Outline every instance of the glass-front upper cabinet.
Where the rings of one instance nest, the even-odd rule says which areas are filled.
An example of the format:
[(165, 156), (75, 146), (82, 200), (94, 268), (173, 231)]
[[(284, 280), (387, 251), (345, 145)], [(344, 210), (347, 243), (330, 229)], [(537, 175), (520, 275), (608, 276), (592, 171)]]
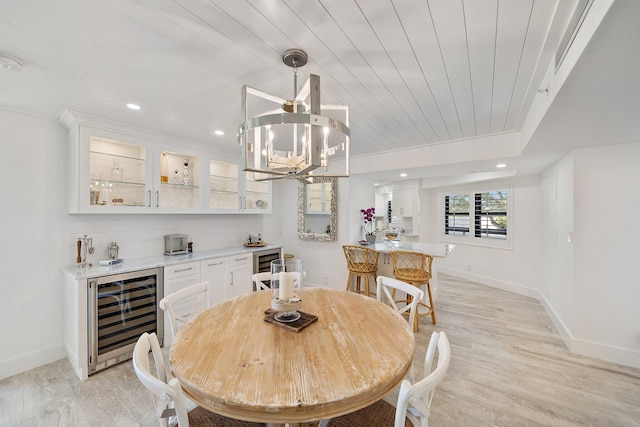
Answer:
[(200, 166), (202, 153), (186, 147), (179, 147), (146, 137), (136, 128), (115, 129), (101, 123), (89, 125), (67, 111), (60, 119), (68, 127), (70, 160), (68, 164), (69, 174), (68, 180), (69, 194), (68, 211), (72, 213), (199, 213), (204, 212)]
[(252, 174), (242, 171), (237, 162), (222, 160), (205, 146), (186, 143), (174, 143), (169, 136), (75, 112), (66, 111), (59, 120), (68, 128), (69, 159), (68, 168), (68, 212), (74, 213), (271, 213), (271, 182), (255, 182)]
[(89, 136), (89, 187), (84, 187), (88, 193), (89, 205), (96, 209), (108, 207), (126, 207), (139, 210), (146, 210), (146, 196), (147, 146), (132, 144), (108, 139), (96, 136)]
[(159, 172), (153, 175), (156, 189), (153, 193), (152, 207), (159, 212), (183, 213), (194, 212), (202, 212), (202, 175), (200, 170), (201, 154), (181, 148), (177, 150), (173, 147), (163, 146), (155, 152), (155, 170)]
[(70, 159), (68, 163), (68, 209), (70, 213), (144, 213), (153, 212), (152, 200), (153, 180), (153, 158), (154, 146), (152, 142), (143, 138), (135, 138), (123, 133), (109, 129), (82, 125), (69, 126)]
[(209, 177), (209, 201), (208, 208), (212, 211), (238, 211), (240, 207), (239, 166), (235, 164), (220, 161), (210, 160), (209, 164), (210, 168)]
[(210, 169), (209, 178), (209, 195), (208, 210), (212, 212), (267, 213), (271, 213), (271, 181), (255, 181), (253, 173), (241, 171), (238, 164), (216, 160), (209, 160)]
[(248, 211), (259, 213), (271, 212), (271, 181), (255, 181), (255, 173), (251, 172), (244, 172), (244, 193), (243, 208)]

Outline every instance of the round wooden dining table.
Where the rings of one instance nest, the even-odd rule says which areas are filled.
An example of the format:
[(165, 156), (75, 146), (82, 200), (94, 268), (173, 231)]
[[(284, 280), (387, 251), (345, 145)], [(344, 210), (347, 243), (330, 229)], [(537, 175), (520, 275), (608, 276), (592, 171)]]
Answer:
[(268, 423), (306, 423), (334, 417), (355, 411), (380, 400), (402, 381), (412, 365), (415, 339), (407, 320), (387, 306), (371, 298), (354, 293), (324, 288), (304, 288), (302, 312), (318, 316), (317, 320), (297, 333), (264, 321), (265, 312), (270, 306), (271, 290), (253, 292), (210, 307), (179, 331), (170, 347), (170, 367), (185, 393), (192, 401), (209, 410), (236, 419)]

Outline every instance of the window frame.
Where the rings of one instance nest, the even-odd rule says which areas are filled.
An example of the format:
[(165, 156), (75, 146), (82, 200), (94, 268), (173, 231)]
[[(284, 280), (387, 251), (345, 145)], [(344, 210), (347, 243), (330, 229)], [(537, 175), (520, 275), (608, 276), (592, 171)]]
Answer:
[[(440, 192), (438, 196), (438, 227), (441, 241), (458, 244), (507, 249), (512, 249), (514, 232), (513, 203), (514, 197), (512, 184), (508, 183), (499, 184), (495, 183), (479, 186), (459, 187)], [(462, 195), (469, 195), (469, 231), (465, 234), (448, 234), (446, 228), (448, 224), (447, 212), (447, 198)], [(480, 230), (481, 237), (476, 235), (477, 215), (488, 215), (506, 214), (506, 234), (505, 238), (486, 236), (482, 236), (482, 230)], [(499, 211), (477, 212), (476, 203), (476, 198), (484, 193), (500, 192), (498, 191), (505, 191), (507, 195), (506, 211)]]

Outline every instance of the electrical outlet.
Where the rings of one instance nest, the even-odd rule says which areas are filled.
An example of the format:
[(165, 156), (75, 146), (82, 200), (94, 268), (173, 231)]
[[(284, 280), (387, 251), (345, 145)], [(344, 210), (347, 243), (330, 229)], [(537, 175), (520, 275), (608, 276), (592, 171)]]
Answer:
[(328, 277), (324, 277), (323, 279), (323, 283), (324, 285), (328, 285)]
[(471, 269), (471, 265), (467, 265), (467, 271), (469, 271), (470, 273)]

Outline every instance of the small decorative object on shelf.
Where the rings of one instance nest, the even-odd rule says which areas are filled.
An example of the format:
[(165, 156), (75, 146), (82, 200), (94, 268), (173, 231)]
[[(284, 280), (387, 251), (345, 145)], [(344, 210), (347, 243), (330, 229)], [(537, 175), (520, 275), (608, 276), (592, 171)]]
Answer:
[(375, 226), (375, 207), (371, 207), (367, 209), (361, 209), (360, 212), (362, 216), (363, 224), (363, 229), (365, 236), (366, 241), (370, 243), (374, 243), (376, 238), (375, 233), (379, 230)]
[(181, 177), (178, 169), (175, 169), (174, 171), (173, 180), (173, 184), (180, 184), (181, 182)]
[(271, 270), (272, 276), (271, 285), (272, 291), (271, 308), (278, 313), (273, 316), (276, 321), (286, 323), (293, 322), (301, 318), (299, 311), (302, 307), (303, 271), (303, 264), (301, 259), (290, 258), (288, 259), (279, 259), (271, 262)]
[(187, 185), (185, 186), (191, 185), (190, 176), (190, 172), (188, 167), (189, 165), (189, 160), (184, 158), (183, 163), (184, 167), (183, 172), (183, 185)]
[(114, 260), (118, 258), (119, 247), (115, 241), (113, 243), (112, 241), (108, 247), (108, 255), (111, 260)]
[(124, 174), (123, 175), (123, 170), (124, 169), (120, 168), (119, 163), (114, 160), (113, 162), (113, 166), (111, 170), (111, 180), (117, 182), (122, 182)]
[(163, 152), (161, 158), (161, 182), (164, 183), (168, 183), (168, 165), (167, 160), (166, 153)]

